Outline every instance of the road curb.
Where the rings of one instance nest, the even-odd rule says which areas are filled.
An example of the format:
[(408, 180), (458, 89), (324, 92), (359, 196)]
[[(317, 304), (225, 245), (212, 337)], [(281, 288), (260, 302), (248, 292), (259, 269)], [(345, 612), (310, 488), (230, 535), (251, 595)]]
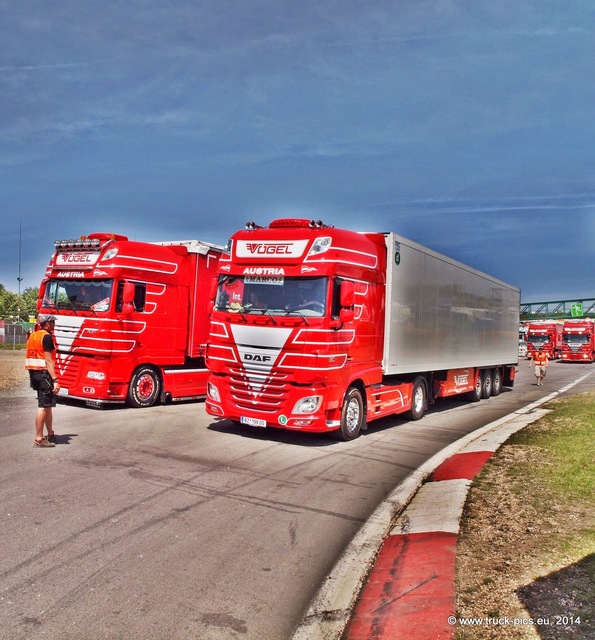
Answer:
[[(440, 599), (440, 608), (431, 612), (423, 608), (423, 598), (432, 600), (437, 597), (435, 593), (425, 594), (407, 615), (407, 623), (412, 631), (410, 635), (394, 635), (395, 631), (384, 626), (385, 635), (377, 622), (381, 619), (389, 620), (391, 608), (386, 604), (391, 600), (402, 600), (397, 586), (388, 599), (374, 601), (374, 595), (367, 599), (367, 609), (355, 609), (360, 593), (363, 599), (365, 586), (378, 580), (374, 572), (378, 562), (379, 581), (383, 581), (385, 589), (393, 590), (393, 585), (381, 572), (387, 572), (394, 578), (397, 574), (395, 563), (402, 561), (409, 567), (419, 566), (421, 558), (438, 553), (449, 572), (444, 581), (435, 579), (430, 582), (442, 584), (449, 594), (454, 594), (454, 551), (444, 562), (445, 549), (455, 549), (460, 516), (472, 478), (453, 478), (447, 467), (457, 468), (455, 455), (469, 455), (466, 473), (475, 475), (491, 455), (513, 434), (548, 413), (541, 406), (557, 397), (588, 377), (589, 373), (562, 388), (461, 438), (436, 454), (413, 472), (389, 494), (359, 531), (341, 556), (310, 605), (294, 635), (292, 640), (340, 640), (349, 624), (348, 640), (402, 638), (429, 638), (452, 637), (453, 628), (448, 626), (448, 615), (454, 613), (454, 595), (447, 595), (449, 607)], [(459, 488), (452, 492), (453, 503), (446, 502), (441, 510), (446, 518), (450, 518), (449, 530), (435, 529), (446, 526), (446, 520), (431, 524), (414, 525), (416, 529), (411, 530), (411, 522), (420, 523), (419, 514), (425, 491), (419, 491), (423, 484), (438, 484), (462, 480), (468, 483), (464, 492)], [(425, 580), (421, 575), (412, 575), (400, 586), (406, 592), (411, 586)], [(418, 617), (422, 614), (426, 631), (420, 635), (420, 628), (414, 625), (416, 610)], [(441, 624), (438, 630), (428, 628), (428, 617), (438, 618)], [(408, 549), (415, 547), (417, 553), (410, 556), (401, 555), (404, 547)], [(386, 554), (382, 553), (386, 540), (403, 536), (410, 538), (387, 542)], [(426, 513), (436, 511), (436, 504), (432, 503), (430, 509), (425, 508)], [(418, 491), (421, 496), (414, 506), (413, 501)], [(404, 522), (409, 522), (409, 530), (403, 531)], [(409, 506), (419, 512), (408, 512)], [(430, 479), (436, 471), (436, 480)], [(406, 616), (401, 611), (397, 617)], [(372, 617), (376, 622), (371, 626)], [(436, 536), (437, 531), (444, 535)]]

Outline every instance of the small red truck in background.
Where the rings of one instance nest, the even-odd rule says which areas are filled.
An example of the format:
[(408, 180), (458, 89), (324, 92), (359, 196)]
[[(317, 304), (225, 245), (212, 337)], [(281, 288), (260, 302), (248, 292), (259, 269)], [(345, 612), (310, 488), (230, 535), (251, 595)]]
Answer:
[(526, 339), (527, 343), (527, 358), (532, 358), (534, 353), (542, 347), (550, 359), (556, 359), (560, 358), (562, 351), (563, 322), (543, 320), (531, 322), (528, 326)]
[(215, 274), (221, 248), (198, 240), (152, 243), (130, 241), (126, 236), (106, 233), (94, 233), (76, 240), (58, 240), (40, 287), (38, 305), (39, 313), (55, 315), (56, 364), (62, 396), (82, 400), (93, 407), (107, 403), (126, 403), (135, 407), (148, 407), (160, 401), (193, 399), (205, 396), (207, 375), (204, 358), (209, 325), (207, 303), (211, 281)]
[(583, 319), (569, 320), (564, 322), (563, 327), (562, 350), (562, 360), (566, 362), (591, 362), (595, 361), (595, 320), (588, 318)]
[(302, 219), (279, 219), (262, 228), (252, 222), (232, 236), (220, 260), (217, 289), (213, 288), (211, 327), (207, 350), (207, 365), (211, 372), (205, 408), (209, 414), (254, 427), (272, 427), (313, 432), (333, 432), (342, 440), (353, 440), (371, 420), (405, 412), (415, 421), (423, 416), (428, 404), (438, 398), (463, 394), (473, 401), (499, 394), (504, 386), (513, 387), (518, 354), (520, 291), (513, 287), (393, 233), (360, 233)]

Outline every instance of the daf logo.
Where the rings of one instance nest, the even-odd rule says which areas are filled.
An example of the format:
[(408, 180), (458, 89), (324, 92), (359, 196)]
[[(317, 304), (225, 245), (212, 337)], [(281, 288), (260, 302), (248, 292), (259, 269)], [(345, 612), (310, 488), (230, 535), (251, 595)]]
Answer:
[(256, 362), (268, 363), (272, 362), (272, 357), (267, 355), (251, 354), (247, 353), (242, 355), (244, 361)]

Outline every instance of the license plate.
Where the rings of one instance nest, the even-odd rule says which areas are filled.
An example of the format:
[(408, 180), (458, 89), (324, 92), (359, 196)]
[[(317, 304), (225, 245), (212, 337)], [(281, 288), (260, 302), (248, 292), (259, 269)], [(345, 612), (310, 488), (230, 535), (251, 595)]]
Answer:
[(257, 427), (266, 427), (267, 425), (266, 421), (262, 419), (260, 419), (249, 417), (241, 417), (240, 422), (247, 425)]

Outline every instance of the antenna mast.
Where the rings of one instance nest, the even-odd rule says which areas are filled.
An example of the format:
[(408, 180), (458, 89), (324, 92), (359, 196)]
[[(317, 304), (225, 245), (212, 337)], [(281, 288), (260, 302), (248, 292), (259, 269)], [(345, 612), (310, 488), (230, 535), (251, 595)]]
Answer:
[(22, 233), (22, 217), (19, 220), (19, 239), (18, 262), (18, 290), (17, 313), (17, 322), (21, 321), (20, 313), (21, 309), (21, 283), (22, 279), (21, 273)]

